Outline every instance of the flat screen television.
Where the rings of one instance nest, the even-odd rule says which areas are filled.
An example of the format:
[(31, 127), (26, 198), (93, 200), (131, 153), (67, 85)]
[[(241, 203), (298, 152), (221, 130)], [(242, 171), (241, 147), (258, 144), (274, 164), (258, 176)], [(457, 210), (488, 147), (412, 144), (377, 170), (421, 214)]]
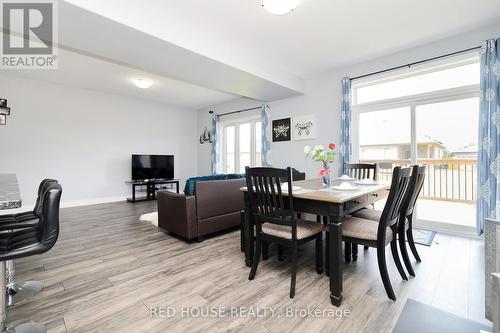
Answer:
[(174, 155), (132, 155), (132, 180), (136, 181), (139, 180), (170, 179), (174, 178)]

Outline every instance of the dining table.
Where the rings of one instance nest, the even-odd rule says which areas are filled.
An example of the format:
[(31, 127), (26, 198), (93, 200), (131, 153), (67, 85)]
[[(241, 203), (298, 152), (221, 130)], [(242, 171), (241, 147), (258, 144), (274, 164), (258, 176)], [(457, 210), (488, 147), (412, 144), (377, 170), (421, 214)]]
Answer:
[[(387, 197), (391, 186), (388, 182), (378, 181), (372, 183), (366, 182), (360, 182), (354, 179), (347, 180), (339, 179), (333, 180), (330, 186), (325, 187), (321, 179), (308, 179), (310, 180), (294, 181), (292, 190), (293, 206), (295, 212), (311, 214), (321, 217), (327, 231), (326, 268), (325, 270), (330, 280), (330, 300), (333, 305), (340, 306), (342, 302), (343, 281), (342, 240), (342, 226), (345, 217), (357, 211), (371, 206), (376, 202)], [(245, 209), (242, 215), (242, 244), (244, 248), (246, 266), (251, 267), (253, 259), (255, 238), (254, 217), (250, 210), (250, 204), (246, 187), (240, 188), (244, 195)], [(347, 182), (351, 185), (349, 189), (334, 189), (341, 184)], [(283, 196), (288, 196), (288, 192), (283, 192)]]

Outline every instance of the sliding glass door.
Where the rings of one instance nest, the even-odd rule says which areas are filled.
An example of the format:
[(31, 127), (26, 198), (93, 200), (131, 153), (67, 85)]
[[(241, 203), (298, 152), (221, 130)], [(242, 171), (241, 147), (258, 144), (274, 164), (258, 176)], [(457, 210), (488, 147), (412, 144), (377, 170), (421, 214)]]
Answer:
[(477, 173), (476, 163), (479, 146), (478, 140), (479, 92), (479, 67), (477, 53), (432, 64), (383, 77), (371, 78), (371, 82), (361, 82), (353, 84), (353, 109), (354, 157), (362, 162), (379, 164), (379, 179), (390, 181), (393, 167), (418, 164), (427, 166), (426, 180), (417, 207), (417, 216), (421, 224), (446, 226), (463, 232), (474, 229)]

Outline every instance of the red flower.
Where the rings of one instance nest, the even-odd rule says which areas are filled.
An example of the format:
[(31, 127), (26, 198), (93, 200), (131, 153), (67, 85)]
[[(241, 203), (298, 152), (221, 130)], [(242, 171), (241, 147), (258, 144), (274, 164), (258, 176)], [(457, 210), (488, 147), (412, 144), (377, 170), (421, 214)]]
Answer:
[(320, 176), (324, 176), (328, 174), (330, 171), (327, 169), (321, 169), (320, 172)]
[(330, 149), (332, 150), (336, 147), (334, 143), (330, 143), (329, 146)]

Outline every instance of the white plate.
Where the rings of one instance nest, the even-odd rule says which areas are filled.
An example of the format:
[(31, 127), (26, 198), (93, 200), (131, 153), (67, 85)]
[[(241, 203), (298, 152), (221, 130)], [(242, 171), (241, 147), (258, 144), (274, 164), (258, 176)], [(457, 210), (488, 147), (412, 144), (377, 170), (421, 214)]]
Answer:
[(343, 181), (348, 181), (357, 180), (357, 178), (348, 177), (344, 178), (343, 177), (340, 177), (336, 178), (336, 180)]
[(335, 186), (330, 187), (335, 190), (342, 191), (355, 191), (360, 189), (357, 187), (347, 187)]
[(377, 185), (380, 184), (376, 181), (372, 181), (368, 182), (364, 181), (358, 181), (354, 182), (355, 184), (360, 185)]

